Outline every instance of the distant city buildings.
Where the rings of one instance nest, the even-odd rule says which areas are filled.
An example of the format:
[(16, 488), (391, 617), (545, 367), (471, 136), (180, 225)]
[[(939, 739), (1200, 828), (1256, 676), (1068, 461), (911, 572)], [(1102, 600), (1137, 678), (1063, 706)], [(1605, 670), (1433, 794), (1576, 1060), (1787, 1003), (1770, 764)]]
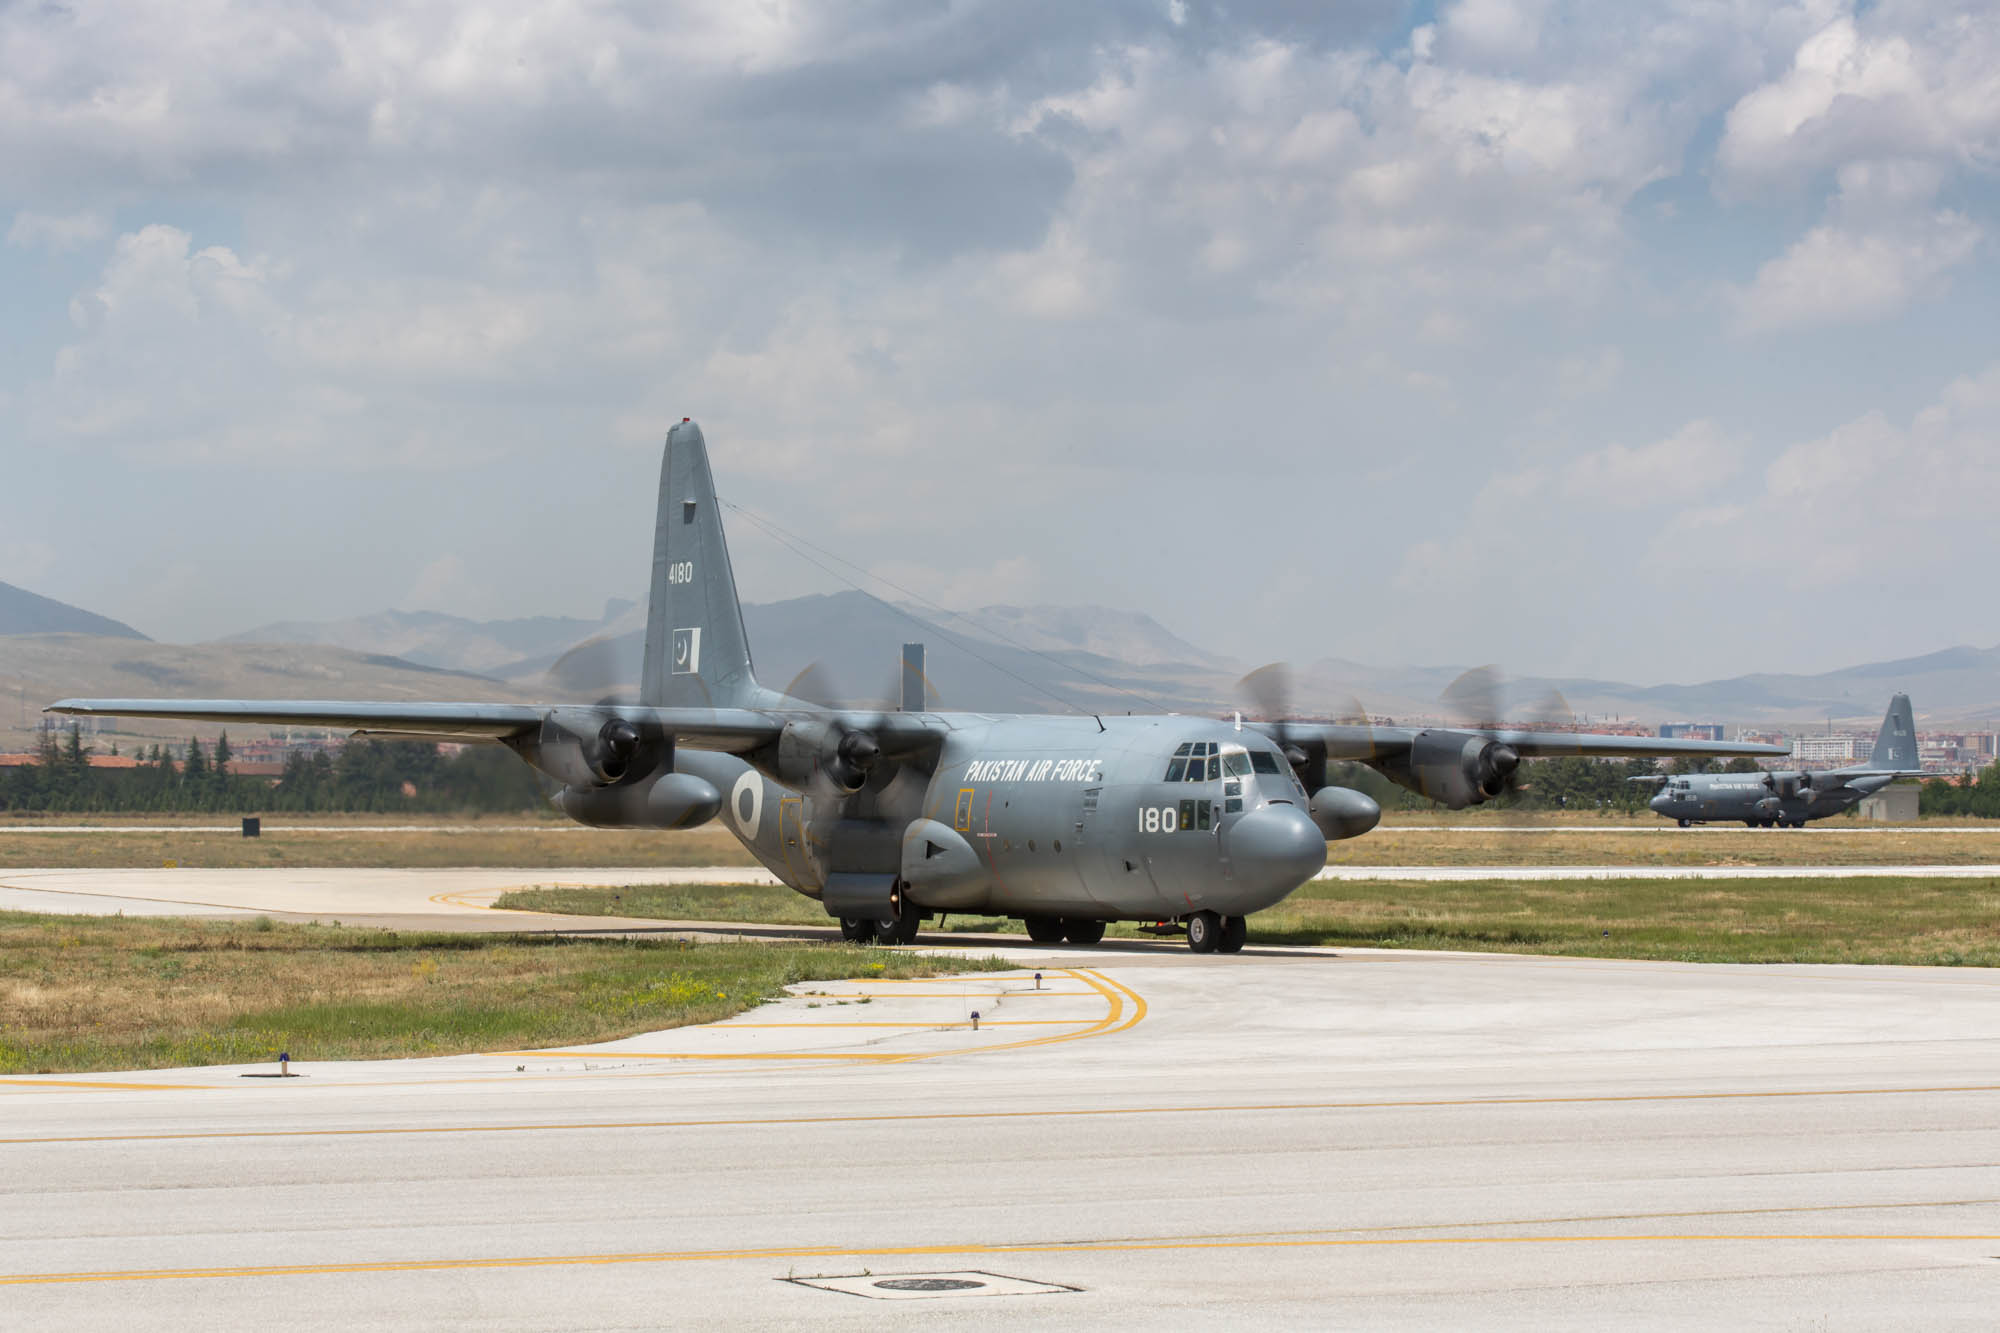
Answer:
[(1797, 735), (1792, 738), (1792, 759), (1800, 765), (1825, 764), (1843, 764), (1851, 762), (1856, 758), (1858, 737), (1850, 733), (1822, 733), (1824, 734)]
[(1725, 739), (1723, 725), (1718, 723), (1702, 723), (1681, 722), (1660, 724), (1657, 734), (1663, 738), (1691, 739), (1709, 741), (1721, 741)]

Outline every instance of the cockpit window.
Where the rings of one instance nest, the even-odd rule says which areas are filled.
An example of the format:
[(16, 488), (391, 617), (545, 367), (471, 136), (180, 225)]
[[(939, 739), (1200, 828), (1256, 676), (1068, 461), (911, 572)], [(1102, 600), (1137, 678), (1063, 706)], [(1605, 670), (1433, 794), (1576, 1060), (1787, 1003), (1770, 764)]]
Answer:
[(1250, 758), (1247, 752), (1239, 748), (1231, 747), (1222, 754), (1224, 773), (1231, 777), (1240, 777), (1249, 775), (1252, 771)]
[(1217, 779), (1221, 777), (1222, 761), (1218, 753), (1219, 747), (1216, 742), (1187, 742), (1178, 747), (1170, 763), (1164, 780), (1168, 782), (1199, 782)]
[(1249, 757), (1255, 773), (1276, 775), (1282, 771), (1279, 756), (1267, 751), (1257, 750), (1250, 752)]

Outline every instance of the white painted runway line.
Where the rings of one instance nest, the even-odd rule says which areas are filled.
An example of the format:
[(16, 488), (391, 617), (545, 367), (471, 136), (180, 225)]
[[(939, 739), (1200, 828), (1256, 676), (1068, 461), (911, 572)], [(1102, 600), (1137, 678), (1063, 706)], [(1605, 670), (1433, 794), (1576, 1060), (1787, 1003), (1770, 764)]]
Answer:
[[(1992, 1327), (2000, 1243), (2000, 974), (1970, 969), (1714, 966), (1346, 950), (1302, 965), (1244, 955), (1121, 968), (1114, 960), (1046, 974), (1040, 998), (1021, 974), (825, 985), (725, 1024), (549, 1055), (295, 1066), (306, 1078), (250, 1079), (239, 1069), (0, 1080), (0, 1322), (11, 1328), (265, 1328), (277, 1319), (324, 1328), (925, 1327), (941, 1318), (936, 1299), (878, 1301), (785, 1279), (995, 1274), (1008, 1294), (951, 1305), (952, 1319), (976, 1327), (1346, 1326), (1351, 1327)], [(1018, 1026), (968, 1026), (970, 1005)]]

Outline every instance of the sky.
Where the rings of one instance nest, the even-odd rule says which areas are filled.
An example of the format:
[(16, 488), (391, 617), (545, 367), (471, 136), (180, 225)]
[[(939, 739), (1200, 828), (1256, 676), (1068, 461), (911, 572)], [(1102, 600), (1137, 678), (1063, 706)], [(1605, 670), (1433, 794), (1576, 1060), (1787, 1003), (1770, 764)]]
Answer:
[[(661, 439), (685, 415), (702, 422), (723, 498), (938, 604), (1089, 603), (1141, 610), (1209, 650), (1247, 661), (1498, 662), (1511, 671), (1659, 682), (1832, 667), (2000, 639), (1990, 608), (2000, 510), (2000, 11), (1987, 4), (1565, 0), (796, 3), (106, 3), (0, 3), (0, 578), (180, 641), (397, 607), (484, 617), (592, 614), (644, 588)], [(843, 586), (741, 520), (729, 531), (743, 597), (764, 602)]]

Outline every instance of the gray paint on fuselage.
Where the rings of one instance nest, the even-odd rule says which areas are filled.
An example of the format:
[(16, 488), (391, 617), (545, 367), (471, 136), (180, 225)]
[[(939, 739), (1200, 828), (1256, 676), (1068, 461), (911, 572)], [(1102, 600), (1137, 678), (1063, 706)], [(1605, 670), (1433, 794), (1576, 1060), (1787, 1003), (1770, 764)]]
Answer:
[[(1305, 809), (1307, 796), (1266, 736), (1209, 719), (1169, 716), (1047, 717), (956, 715), (928, 782), (914, 767), (883, 765), (847, 804), (849, 815), (899, 828), (923, 817), (960, 832), (988, 871), (980, 883), (930, 895), (920, 905), (938, 912), (1141, 920), (1171, 919), (1205, 908), (1226, 916), (1245, 915), (1277, 902), (1297, 886), (1240, 880), (1230, 862), (1231, 832), (1244, 816), (1274, 802)], [(724, 793), (722, 820), (760, 863), (797, 891), (818, 898), (826, 878), (829, 848), (812, 843), (814, 798), (773, 781), (735, 755), (683, 750), (678, 765), (709, 780)], [(1280, 771), (1169, 783), (1164, 779), (1179, 745), (1200, 742), (1264, 752)], [(1242, 809), (1228, 810), (1230, 786), (1237, 789)], [(1183, 803), (1196, 817), (1183, 827)]]
[(1902, 776), (1921, 777), (1912, 705), (1907, 693), (1892, 694), (1868, 765), (1816, 772), (1795, 770), (1749, 773), (1671, 775), (1648, 805), (1662, 816), (1692, 822), (1731, 821), (1796, 824), (1841, 813)]
[(1696, 821), (1739, 821), (1793, 823), (1839, 814), (1895, 779), (1890, 775), (1843, 777), (1837, 773), (1809, 774), (1819, 783), (1786, 797), (1780, 793), (1788, 787), (1795, 788), (1802, 774), (1796, 771), (1761, 774), (1696, 774), (1671, 777), (1649, 807), (1666, 817)]

